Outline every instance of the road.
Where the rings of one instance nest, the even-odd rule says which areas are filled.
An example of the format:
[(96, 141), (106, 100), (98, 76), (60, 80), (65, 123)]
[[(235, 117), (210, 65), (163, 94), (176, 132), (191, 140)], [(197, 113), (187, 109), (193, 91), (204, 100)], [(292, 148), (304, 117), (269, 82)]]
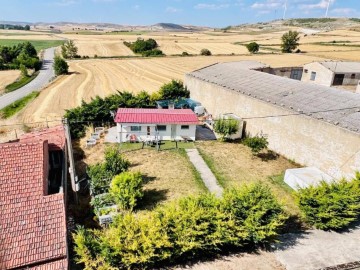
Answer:
[(44, 55), (43, 64), (41, 69), (37, 77), (29, 83), (21, 88), (12, 92), (0, 96), (0, 109), (1, 109), (21, 98), (29, 94), (34, 91), (39, 91), (45, 86), (49, 83), (49, 82), (55, 75), (53, 68), (53, 63), (55, 51), (55, 48), (49, 48), (44, 51)]

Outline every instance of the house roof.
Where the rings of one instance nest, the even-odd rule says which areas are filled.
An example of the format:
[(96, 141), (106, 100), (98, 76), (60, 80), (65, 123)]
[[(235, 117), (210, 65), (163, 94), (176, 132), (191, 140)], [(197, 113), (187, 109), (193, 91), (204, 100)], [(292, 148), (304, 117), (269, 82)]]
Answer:
[(58, 126), (57, 126), (38, 131), (31, 132), (25, 134), (20, 137), (20, 142), (26, 143), (27, 142), (45, 141), (46, 140), (48, 141), (49, 149), (52, 150), (59, 150), (64, 149), (66, 140), (65, 137), (65, 132), (64, 128), (62, 125)]
[(322, 65), (333, 72), (338, 73), (360, 73), (360, 62), (352, 62), (332, 61), (325, 61), (323, 62), (318, 62)]
[(119, 108), (115, 118), (115, 122), (120, 123), (125, 123), (148, 124), (198, 124), (199, 122), (195, 113), (190, 109), (139, 109), (123, 108)]
[[(360, 95), (346, 91), (342, 91), (338, 89), (295, 80), (245, 68), (241, 62), (232, 62), (230, 63), (222, 63), (210, 66), (193, 72), (186, 75), (223, 87), (229, 91), (233, 91), (268, 103), (274, 106), (279, 106), (293, 113), (309, 116), (318, 120), (330, 123), (360, 134)], [(242, 115), (241, 117), (246, 118), (251, 117), (254, 115)]]
[[(25, 142), (0, 144), (0, 211), (1, 215), (0, 224), (0, 269), (24, 268), (29, 265), (33, 266), (48, 261), (64, 260), (67, 254), (66, 249), (66, 225), (64, 201), (64, 194), (44, 195), (44, 187), (47, 176), (48, 152), (48, 145), (47, 141), (38, 141), (33, 143)], [(41, 269), (54, 269), (52, 268), (38, 268)], [(44, 263), (42, 267), (47, 267)]]

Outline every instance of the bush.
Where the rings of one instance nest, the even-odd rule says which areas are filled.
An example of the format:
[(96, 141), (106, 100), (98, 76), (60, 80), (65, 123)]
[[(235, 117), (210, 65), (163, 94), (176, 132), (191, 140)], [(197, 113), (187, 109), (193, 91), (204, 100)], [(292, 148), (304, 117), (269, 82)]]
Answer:
[(147, 51), (150, 51), (156, 49), (158, 46), (157, 42), (153, 39), (144, 40), (144, 39), (139, 38), (134, 42), (133, 43), (124, 41), (124, 45), (128, 47), (135, 53), (139, 53), (141, 54)]
[(259, 51), (259, 47), (260, 47), (258, 43), (254, 42), (252, 42), (248, 44), (247, 43), (246, 47), (250, 53), (257, 53)]
[(267, 138), (262, 135), (257, 135), (254, 137), (248, 137), (243, 140), (243, 144), (251, 148), (253, 155), (258, 155), (260, 151), (267, 148), (268, 144)]
[(90, 179), (90, 187), (93, 195), (100, 194), (107, 191), (110, 185), (112, 178), (121, 173), (128, 170), (129, 165), (130, 165), (129, 161), (122, 156), (119, 149), (115, 147), (107, 147), (105, 150), (105, 161), (102, 163), (98, 163), (94, 165), (88, 166), (87, 173)]
[(219, 119), (215, 121), (215, 123), (214, 128), (215, 132), (221, 135), (221, 141), (225, 141), (228, 137), (236, 133), (239, 129), (239, 121), (238, 121), (234, 119)]
[(313, 186), (299, 190), (296, 194), (298, 204), (301, 211), (307, 222), (319, 229), (327, 230), (334, 229), (340, 229), (348, 226), (352, 222), (357, 220), (360, 214), (360, 176), (358, 173), (356, 178), (350, 181), (343, 179), (337, 182), (327, 183), (325, 181), (321, 182), (319, 186)]
[(68, 73), (68, 69), (69, 67), (66, 61), (60, 57), (59, 56), (55, 56), (54, 60), (54, 64), (53, 65), (55, 73), (57, 76), (61, 75), (66, 74)]
[(25, 65), (21, 64), (20, 63), (20, 68), (19, 66), (21, 73), (21, 75), (24, 79), (24, 77), (28, 77), (29, 75), (28, 76), (28, 71)]
[(74, 234), (75, 248), (79, 262), (83, 262), (88, 270), (100, 260), (114, 267), (132, 269), (143, 269), (161, 263), (183, 259), (195, 258), (207, 254), (215, 253), (225, 247), (245, 247), (249, 245), (272, 242), (277, 235), (279, 230), (287, 219), (282, 207), (271, 193), (269, 188), (260, 184), (255, 184), (224, 192), (224, 198), (220, 199), (211, 194), (206, 194), (198, 196), (189, 196), (163, 206), (157, 207), (154, 211), (140, 214), (128, 213), (116, 217), (109, 229), (88, 231), (81, 228)]
[(200, 51), (200, 55), (207, 56), (211, 56), (212, 54), (210, 50), (206, 49), (203, 49)]
[(164, 56), (164, 54), (161, 50), (157, 49), (152, 49), (154, 50), (150, 50), (142, 52), (142, 56), (146, 57), (155, 56)]
[(183, 52), (182, 52), (181, 56), (189, 56), (189, 53), (185, 51)]
[(120, 209), (125, 210), (133, 210), (137, 203), (137, 201), (143, 197), (142, 185), (143, 183), (142, 177), (140, 173), (124, 172), (114, 177), (110, 185), (110, 193), (112, 197), (119, 207)]

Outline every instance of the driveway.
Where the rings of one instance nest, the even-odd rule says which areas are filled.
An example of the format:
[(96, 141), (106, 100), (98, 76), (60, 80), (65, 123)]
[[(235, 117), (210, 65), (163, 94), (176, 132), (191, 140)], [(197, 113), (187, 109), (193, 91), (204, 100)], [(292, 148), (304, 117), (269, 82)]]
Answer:
[(49, 83), (49, 82), (55, 75), (53, 68), (53, 62), (54, 58), (55, 48), (49, 48), (44, 51), (44, 55), (43, 64), (41, 69), (37, 77), (29, 83), (21, 88), (15, 91), (0, 96), (0, 109), (1, 109), (21, 98), (29, 94), (34, 91), (39, 91)]

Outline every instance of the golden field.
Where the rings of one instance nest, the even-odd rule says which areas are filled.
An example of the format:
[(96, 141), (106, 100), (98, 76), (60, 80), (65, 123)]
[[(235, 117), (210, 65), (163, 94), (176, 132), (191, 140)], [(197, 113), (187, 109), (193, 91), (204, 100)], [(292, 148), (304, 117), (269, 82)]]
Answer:
[(20, 71), (18, 70), (6, 70), (4, 71), (0, 71), (0, 94), (2, 94), (4, 90), (5, 87), (9, 84), (15, 81), (20, 75)]

